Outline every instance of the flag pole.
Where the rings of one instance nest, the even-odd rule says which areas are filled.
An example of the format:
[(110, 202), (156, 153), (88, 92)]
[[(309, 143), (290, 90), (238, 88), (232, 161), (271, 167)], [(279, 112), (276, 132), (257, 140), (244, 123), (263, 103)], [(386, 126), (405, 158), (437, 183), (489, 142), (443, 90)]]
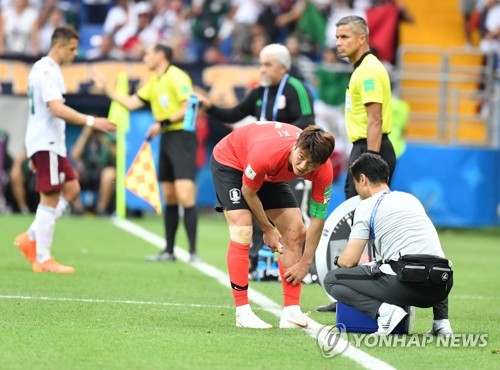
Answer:
[[(117, 129), (116, 134), (117, 138), (116, 155), (116, 216), (121, 219), (126, 218), (126, 194), (124, 182), (126, 167), (126, 135), (129, 129), (130, 119), (130, 115), (128, 110), (117, 102), (112, 101), (110, 107), (108, 115), (109, 120), (117, 123)], [(123, 71), (117, 75), (116, 92), (122, 95), (128, 95), (129, 87), (128, 78), (125, 72)]]

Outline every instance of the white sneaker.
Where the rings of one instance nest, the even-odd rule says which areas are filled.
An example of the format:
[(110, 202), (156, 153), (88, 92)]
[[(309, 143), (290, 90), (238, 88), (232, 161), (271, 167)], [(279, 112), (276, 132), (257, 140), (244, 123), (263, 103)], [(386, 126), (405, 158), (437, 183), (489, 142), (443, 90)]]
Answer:
[(437, 320), (433, 322), (432, 329), (425, 334), (430, 335), (437, 336), (452, 337), (453, 335), (453, 331), (450, 324), (449, 320)]
[(242, 328), (265, 329), (272, 329), (272, 325), (269, 324), (260, 319), (253, 311), (247, 311), (236, 315), (236, 326)]
[(387, 304), (389, 310), (385, 315), (379, 316), (377, 320), (378, 326), (378, 330), (372, 335), (384, 336), (389, 335), (396, 327), (408, 314), (404, 309), (400, 307), (395, 305), (391, 305)]
[(309, 317), (310, 313), (311, 312), (303, 313), (300, 311), (291, 313), (284, 310), (280, 320), (279, 327), (283, 329), (320, 329), (324, 327), (324, 325), (320, 324)]
[(280, 320), (279, 327), (283, 329), (292, 328), (307, 328), (308, 321), (307, 323), (308, 316), (302, 312), (298, 306), (296, 306), (297, 309), (292, 310), (288, 310), (287, 306), (283, 311)]

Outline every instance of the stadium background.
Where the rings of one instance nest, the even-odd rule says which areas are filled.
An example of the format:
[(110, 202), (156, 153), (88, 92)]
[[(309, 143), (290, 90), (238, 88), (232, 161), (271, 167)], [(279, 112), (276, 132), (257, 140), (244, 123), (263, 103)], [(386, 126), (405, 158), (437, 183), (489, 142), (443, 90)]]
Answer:
[[(415, 24), (401, 24), (400, 43), (397, 68), (390, 73), (399, 96), (410, 104), (410, 118), (406, 134), (408, 148), (399, 161), (393, 184), (393, 188), (413, 193), (421, 200), (436, 226), (488, 226), (500, 224), (500, 134), (498, 109), (486, 119), (477, 112), (481, 99), (487, 98), (487, 104), (497, 108), (500, 94), (499, 82), (487, 74), (478, 49), (464, 48), (465, 42), (458, 0), (435, 1), (406, 1), (406, 5), (416, 19)], [(124, 70), (131, 80), (132, 91), (149, 75), (140, 62), (77, 62), (63, 68), (68, 90), (67, 103), (85, 112), (106, 115), (110, 102), (105, 98), (87, 93), (93, 68), (114, 76)], [(9, 152), (14, 157), (21, 148), (25, 129), (26, 79), (31, 64), (27, 61), (1, 59), (0, 64), (0, 79), (3, 89), (0, 99), (0, 108), (4, 117), (0, 125), (10, 136)], [(250, 66), (226, 65), (190, 65), (181, 66), (187, 70), (196, 85), (209, 90), (212, 97), (222, 104), (232, 105), (245, 94), (245, 89), (257, 80), (256, 69)], [(214, 203), (214, 193), (209, 171), (206, 165), (212, 146), (230, 130), (226, 127), (205, 119), (202, 125), (206, 151), (199, 158), (200, 169), (198, 175), (198, 206), (210, 208)], [(127, 136), (127, 163), (130, 163), (141, 143), (142, 134), (152, 120), (147, 110), (131, 113), (131, 129)], [(342, 200), (343, 175), (336, 181), (330, 208), (334, 209)], [(82, 47), (87, 45), (94, 29), (82, 22)], [(127, 204), (130, 208), (149, 209), (146, 204), (128, 194)], [(68, 146), (78, 136), (79, 128), (68, 125)], [(485, 80), (491, 82), (480, 91), (478, 85)], [(80, 18), (85, 19), (85, 12), (83, 7)]]
[[(231, 296), (228, 289), (192, 266), (184, 263), (155, 265), (142, 263), (143, 256), (163, 246), (162, 226), (157, 216), (152, 214), (133, 222), (157, 236), (146, 240), (130, 234), (131, 224), (118, 230), (114, 222), (92, 217), (62, 217), (57, 228), (57, 256), (78, 269), (72, 277), (34, 274), (12, 245), (13, 238), (31, 222), (32, 216), (0, 215), (0, 243), (3, 247), (0, 262), (0, 355), (3, 369), (125, 369), (201, 368), (214, 369), (294, 369), (383, 368), (420, 369), (469, 368), (498, 369), (500, 351), (498, 277), (499, 204), (500, 176), (498, 121), (491, 122), (477, 117), (477, 82), (480, 78), (477, 50), (465, 51), (457, 0), (405, 0), (418, 22), (409, 26), (403, 25), (401, 49), (413, 53), (405, 68), (394, 73), (403, 96), (411, 105), (412, 113), (407, 135), (408, 148), (400, 163), (394, 187), (414, 192), (424, 203), (435, 223), (442, 226), (475, 226), (471, 228), (438, 228), (442, 243), (457, 272), (457, 282), (450, 297), (450, 316), (455, 333), (489, 333), (487, 348), (395, 348), (359, 348), (383, 362), (356, 363), (344, 356), (324, 360), (313, 339), (301, 332), (261, 331), (242, 331), (235, 328)], [(23, 88), (30, 65), (24, 61), (0, 60), (0, 77), (3, 90), (0, 99), (0, 127), (10, 133), (9, 150), (14, 156), (22, 146), (25, 129), (27, 104)], [(210, 274), (213, 266), (224, 272), (227, 230), (224, 220), (208, 212), (200, 218), (201, 256)], [(90, 113), (107, 112), (109, 102), (102, 97), (76, 93), (82, 80), (84, 88), (92, 69), (85, 63), (79, 63), (65, 68), (68, 87), (74, 92), (67, 96), (69, 104)], [(242, 83), (224, 95), (227, 103), (244, 93), (246, 83), (255, 78), (247, 67), (235, 66), (214, 72), (211, 81), (221, 81), (221, 75)], [(319, 322), (328, 323), (335, 317), (314, 312), (314, 308), (325, 303), (325, 293), (316, 283), (303, 286), (303, 309)], [(100, 67), (112, 76), (124, 69), (132, 79), (144, 73), (140, 66), (126, 63), (105, 63)], [(252, 287), (276, 302), (282, 301), (280, 284), (253, 282)], [(202, 167), (198, 178), (200, 207), (211, 203), (210, 184)], [(416, 333), (425, 333), (432, 320), (432, 310), (417, 309)], [(211, 124), (206, 152), (229, 129)], [(142, 135), (141, 126), (149, 124), (148, 111), (132, 113), (133, 126)], [(279, 321), (265, 306), (254, 304), (262, 318), (275, 324)], [(454, 75), (443, 74), (442, 61), (450, 56), (453, 52)], [(193, 77), (201, 81), (203, 66), (192, 66)], [(129, 142), (129, 157), (134, 155), (141, 139)], [(188, 242), (181, 231), (178, 242), (181, 252)], [(441, 89), (442, 81), (454, 80), (445, 94)], [(339, 189), (331, 207), (342, 198), (341, 184)], [(488, 95), (489, 102), (500, 106), (493, 94)], [(70, 131), (69, 142), (79, 131)], [(450, 103), (444, 110), (440, 100)], [(213, 85), (211, 91), (224, 87)]]

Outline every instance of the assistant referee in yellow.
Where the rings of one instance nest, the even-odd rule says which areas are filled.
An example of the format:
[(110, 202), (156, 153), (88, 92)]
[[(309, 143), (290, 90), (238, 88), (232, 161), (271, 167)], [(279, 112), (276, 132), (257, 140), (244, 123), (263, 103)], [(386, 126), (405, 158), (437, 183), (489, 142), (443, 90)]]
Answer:
[(196, 262), (198, 258), (196, 252), (197, 216), (195, 205), (195, 184), (197, 139), (195, 131), (184, 128), (184, 117), (187, 107), (187, 101), (193, 90), (191, 78), (182, 70), (171, 63), (173, 52), (171, 47), (163, 43), (158, 43), (147, 48), (143, 61), (153, 75), (134, 95), (121, 95), (117, 93), (107, 84), (106, 77), (101, 74), (94, 77), (95, 88), (102, 91), (111, 99), (119, 103), (129, 110), (141, 109), (149, 103), (155, 120), (146, 135), (152, 138), (161, 133), (159, 168), (159, 179), (166, 204), (164, 215), (166, 242), (166, 248), (159, 254), (145, 258), (151, 262), (172, 262), (176, 260), (174, 253), (175, 237), (179, 222), (179, 205), (184, 208), (184, 223), (189, 242), (190, 262)]
[[(387, 70), (377, 57), (370, 51), (369, 42), (369, 30), (366, 21), (358, 16), (347, 16), (336, 22), (336, 43), (339, 55), (343, 57), (347, 57), (354, 68), (346, 91), (345, 108), (346, 127), (348, 136), (353, 145), (349, 162), (349, 166), (364, 152), (379, 154), (389, 165), (389, 174), (391, 180), (396, 164), (396, 157), (394, 149), (388, 137), (392, 127), (391, 87)], [(345, 185), (345, 195), (347, 199), (357, 195), (352, 176), (348, 173)]]

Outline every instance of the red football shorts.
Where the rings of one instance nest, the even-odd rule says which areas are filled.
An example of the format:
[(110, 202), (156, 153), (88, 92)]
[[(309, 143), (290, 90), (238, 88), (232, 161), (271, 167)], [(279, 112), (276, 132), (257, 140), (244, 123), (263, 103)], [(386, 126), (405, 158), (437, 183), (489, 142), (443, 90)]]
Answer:
[(64, 183), (76, 179), (75, 171), (73, 169), (67, 157), (60, 156), (53, 152), (45, 151), (39, 151), (34, 154), (31, 159), (36, 170), (36, 192), (48, 193), (61, 190)]

